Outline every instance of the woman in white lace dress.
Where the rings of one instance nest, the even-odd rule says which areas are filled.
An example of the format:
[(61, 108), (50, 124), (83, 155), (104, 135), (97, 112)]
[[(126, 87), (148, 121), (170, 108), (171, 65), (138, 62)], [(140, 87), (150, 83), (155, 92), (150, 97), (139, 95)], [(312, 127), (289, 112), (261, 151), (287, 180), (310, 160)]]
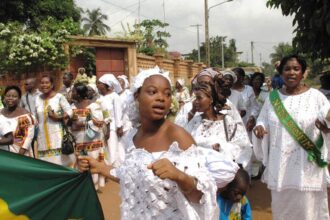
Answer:
[[(257, 121), (257, 125), (254, 130), (254, 132), (257, 138), (254, 137), (254, 151), (257, 158), (262, 161), (266, 168), (263, 175), (263, 180), (271, 191), (272, 199), (272, 211), (274, 220), (281, 219), (320, 220), (329, 219), (327, 192), (327, 184), (326, 177), (328, 173), (327, 164), (317, 163), (317, 161), (329, 161), (328, 147), (330, 143), (329, 134), (322, 133), (324, 140), (324, 144), (317, 144), (317, 139), (322, 135), (318, 128), (322, 124), (316, 119), (324, 120), (324, 115), (319, 114), (321, 109), (326, 106), (329, 110), (329, 103), (325, 96), (317, 90), (301, 84), (306, 67), (306, 62), (297, 56), (294, 55), (283, 58), (279, 67), (281, 75), (285, 83), (285, 87), (270, 95), (266, 100)], [(279, 118), (276, 113), (270, 98), (273, 94), (278, 94), (279, 99), (288, 113), (306, 136), (316, 145), (319, 150), (319, 160), (315, 160), (315, 155), (305, 149), (299, 142), (302, 136), (295, 138), (291, 135)]]
[(197, 84), (194, 89), (195, 99), (194, 104), (196, 107), (197, 111), (203, 113), (194, 116), (185, 127), (186, 130), (191, 133), (191, 134), (197, 143), (197, 145), (206, 148), (210, 148), (218, 151), (222, 154), (225, 155), (245, 168), (248, 164), (250, 160), (252, 152), (252, 147), (243, 123), (235, 121), (229, 113), (232, 110), (227, 110), (228, 106), (226, 104), (226, 98), (230, 93), (229, 89), (221, 88), (222, 82), (221, 77), (216, 77), (216, 83), (221, 85), (217, 86), (217, 89), (223, 91), (217, 91), (215, 85), (211, 82)]
[[(140, 116), (140, 127), (129, 132), (124, 139), (126, 148), (126, 159), (120, 167), (114, 168), (101, 163), (89, 157), (79, 157), (80, 170), (84, 171), (90, 168), (92, 173), (100, 173), (120, 182), (122, 202), (121, 209), (121, 219), (218, 219), (218, 214), (216, 206), (216, 186), (212, 177), (206, 168), (205, 154), (195, 146), (194, 140), (184, 129), (164, 119), (169, 110), (171, 103), (171, 88), (169, 78), (157, 68), (143, 71), (136, 77), (132, 89), (136, 99)], [(220, 174), (220, 179), (227, 175), (231, 180), (234, 175), (228, 175), (229, 171), (222, 176)], [(220, 172), (225, 167), (221, 165), (214, 169)], [(230, 165), (228, 170), (233, 170)], [(208, 160), (210, 167), (212, 162)]]

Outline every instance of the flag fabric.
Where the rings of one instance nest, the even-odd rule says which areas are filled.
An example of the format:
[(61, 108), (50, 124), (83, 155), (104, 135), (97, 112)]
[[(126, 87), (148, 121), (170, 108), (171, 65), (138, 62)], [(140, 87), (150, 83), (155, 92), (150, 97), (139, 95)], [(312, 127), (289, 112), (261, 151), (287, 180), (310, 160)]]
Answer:
[(89, 172), (81, 173), (76, 170), (39, 160), (1, 150), (0, 151), (0, 219), (35, 220), (44, 219), (51, 220), (74, 219), (95, 220), (104, 219), (102, 209)]

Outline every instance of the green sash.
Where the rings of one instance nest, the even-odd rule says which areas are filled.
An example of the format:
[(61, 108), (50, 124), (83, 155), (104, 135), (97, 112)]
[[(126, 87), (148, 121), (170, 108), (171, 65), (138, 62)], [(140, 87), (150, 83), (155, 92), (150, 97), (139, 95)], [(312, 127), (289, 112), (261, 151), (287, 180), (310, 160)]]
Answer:
[(320, 135), (315, 144), (311, 141), (309, 137), (304, 133), (293, 119), (289, 114), (285, 108), (279, 96), (278, 90), (273, 90), (270, 94), (270, 100), (277, 116), (288, 132), (301, 146), (301, 147), (307, 151), (308, 155), (308, 160), (312, 162), (315, 162), (319, 167), (323, 167), (327, 166), (327, 162), (324, 161), (321, 156), (321, 152), (320, 149), (322, 148), (323, 144), (323, 140), (322, 135)]

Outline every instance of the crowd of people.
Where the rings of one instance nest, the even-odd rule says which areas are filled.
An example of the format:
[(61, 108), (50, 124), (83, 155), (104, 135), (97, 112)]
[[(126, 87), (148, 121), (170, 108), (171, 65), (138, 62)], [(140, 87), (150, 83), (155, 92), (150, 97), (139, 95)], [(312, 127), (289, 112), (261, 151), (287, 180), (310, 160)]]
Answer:
[[(279, 78), (267, 82), (264, 73), (255, 72), (248, 79), (242, 67), (218, 71), (211, 68), (204, 69), (193, 78), (189, 90), (183, 79), (177, 79), (173, 85), (168, 74), (157, 67), (140, 71), (130, 82), (125, 75), (104, 74), (96, 80), (95, 76), (80, 67), (76, 78), (69, 72), (63, 75), (63, 88), (56, 92), (53, 77), (44, 74), (37, 84), (36, 79), (27, 79), (25, 83), (25, 95), (18, 86), (7, 86), (2, 98), (4, 106), (0, 114), (0, 149), (36, 158), (60, 165), (91, 172), (95, 188), (103, 187), (107, 178), (120, 183), (121, 204), (121, 219), (167, 219), (252, 219), (250, 203), (245, 195), (253, 178), (258, 178), (263, 172), (262, 179), (271, 191), (273, 219), (329, 219), (327, 191), (327, 184), (330, 179), (327, 167), (330, 157), (328, 153), (330, 124), (329, 101), (321, 92), (303, 84), (303, 75), (307, 67), (305, 61), (295, 54), (282, 59), (277, 68)], [(69, 155), (62, 153), (63, 132), (69, 130), (75, 138), (75, 152)], [(175, 118), (170, 120), (168, 116), (174, 101), (178, 103), (178, 111)]]

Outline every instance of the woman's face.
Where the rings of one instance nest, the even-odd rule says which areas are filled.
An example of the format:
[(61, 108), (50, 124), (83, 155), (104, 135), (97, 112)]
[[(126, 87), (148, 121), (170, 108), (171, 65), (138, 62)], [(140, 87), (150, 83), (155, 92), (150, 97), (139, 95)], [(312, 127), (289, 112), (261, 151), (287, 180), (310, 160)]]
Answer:
[(20, 102), (20, 98), (18, 92), (16, 90), (12, 89), (10, 90), (5, 94), (4, 98), (4, 102), (6, 106), (6, 107), (10, 108), (18, 106), (19, 102)]
[(76, 87), (73, 87), (71, 94), (71, 98), (74, 100), (79, 100), (80, 98), (77, 92), (77, 91)]
[(252, 86), (255, 88), (261, 88), (261, 86), (262, 86), (264, 81), (263, 80), (262, 76), (257, 75), (252, 81)]
[(227, 74), (228, 75), (224, 75), (223, 78), (224, 83), (223, 84), (224, 87), (231, 88), (233, 86), (234, 80), (234, 79), (231, 75)]
[(148, 78), (144, 81), (143, 85), (138, 93), (137, 92), (136, 98), (139, 104), (139, 109), (141, 120), (144, 118), (148, 118), (152, 120), (159, 120), (163, 119), (168, 114), (171, 104), (172, 99), (171, 92), (171, 88), (169, 83), (167, 79), (162, 76), (156, 75)]
[(212, 99), (203, 92), (200, 90), (196, 90), (198, 91), (194, 91), (195, 96), (195, 100), (194, 100), (193, 104), (197, 112), (203, 112), (203, 113), (210, 109), (210, 108), (212, 105)]
[(109, 90), (108, 89), (107, 85), (104, 85), (106, 84), (99, 82), (101, 81), (97, 81), (97, 88), (100, 94), (102, 95), (106, 95)]
[(48, 77), (43, 77), (40, 82), (40, 91), (44, 94), (46, 94), (52, 91), (53, 89), (53, 85)]
[(297, 60), (298, 59), (293, 58), (293, 59), (288, 60), (286, 64), (284, 65), (283, 70), (281, 74), (282, 77), (286, 86), (290, 88), (294, 88), (298, 86), (303, 78), (302, 66), (301, 66)]
[(207, 83), (213, 80), (212, 77), (211, 77), (207, 75), (204, 75), (197, 78), (197, 80), (198, 83)]
[(119, 82), (122, 89), (123, 90), (125, 90), (125, 81), (123, 79), (119, 78), (116, 79), (119, 81)]

